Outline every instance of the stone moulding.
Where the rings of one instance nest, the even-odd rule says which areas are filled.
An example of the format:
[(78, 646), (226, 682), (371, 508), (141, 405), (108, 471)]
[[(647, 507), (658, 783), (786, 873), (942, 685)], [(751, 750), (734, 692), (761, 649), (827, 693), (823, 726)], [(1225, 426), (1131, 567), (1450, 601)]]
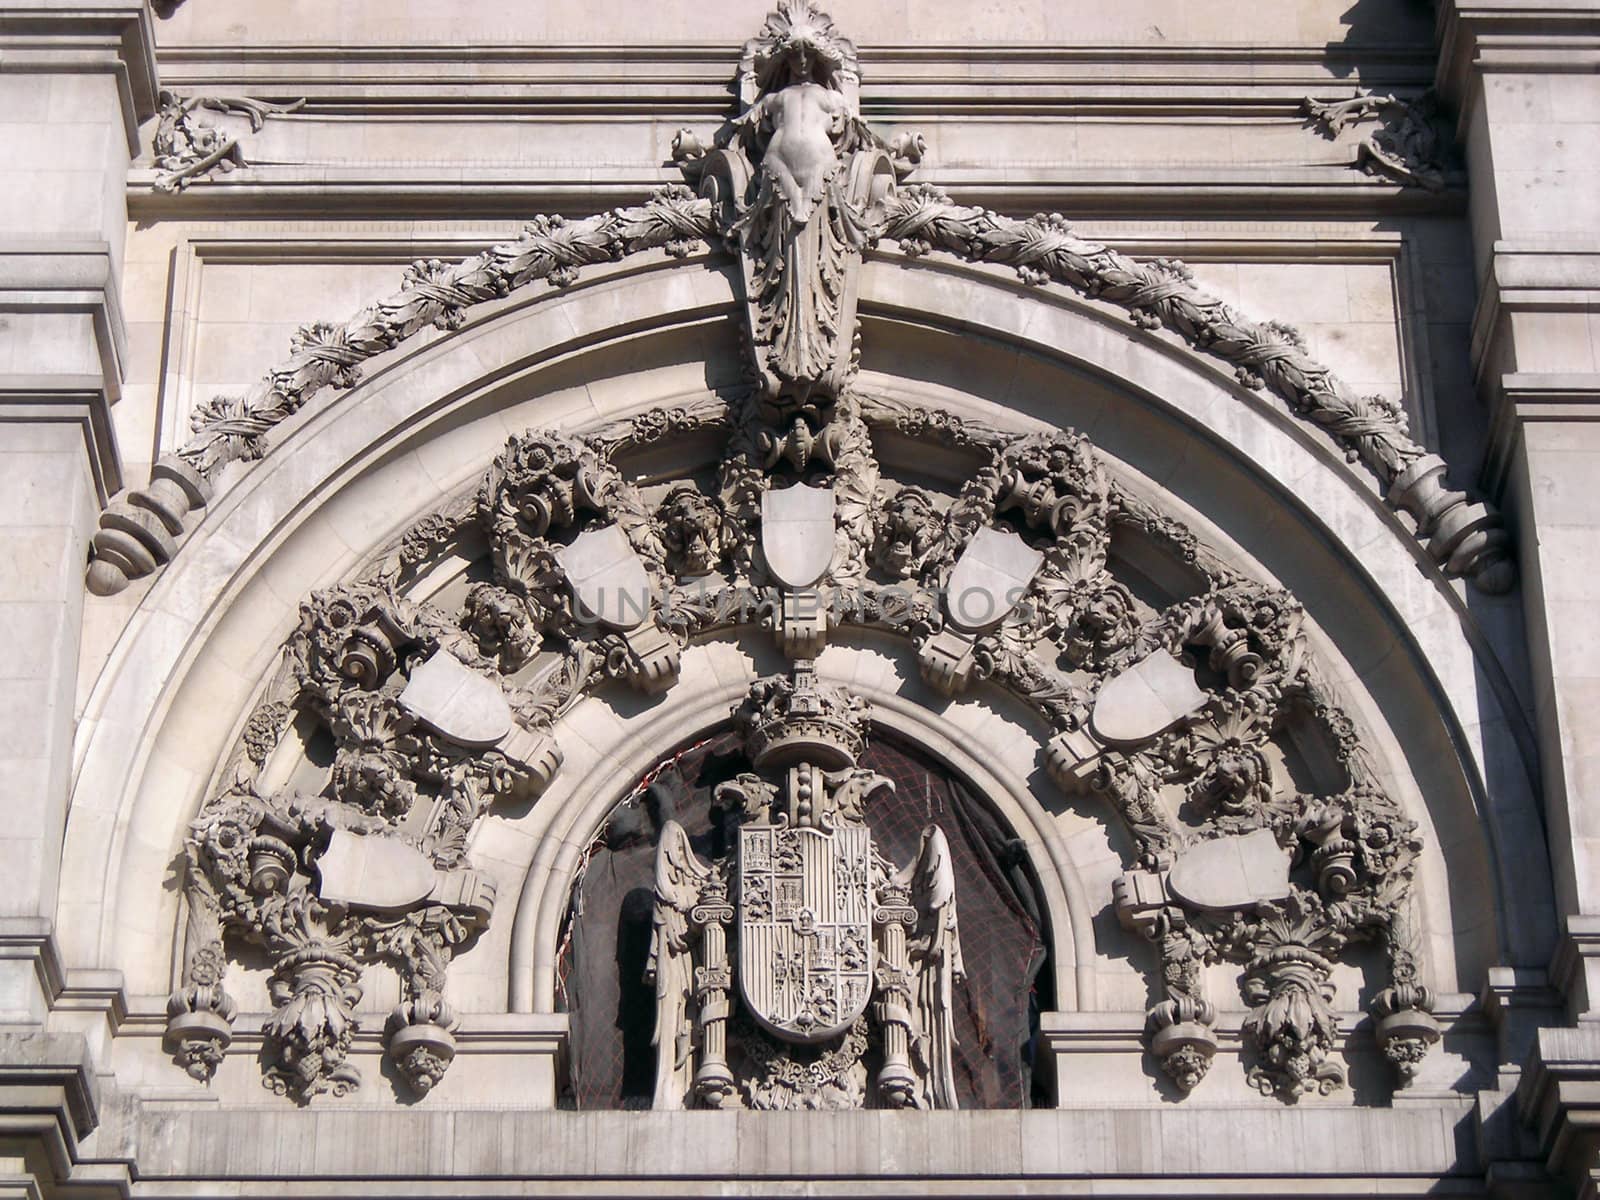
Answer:
[[(952, 205), (935, 189), (914, 187), (890, 199), (876, 237), (895, 240), (909, 256), (936, 251), (970, 261), (1011, 265), (1029, 283), (1053, 282), (1124, 309), (1141, 328), (1170, 330), (1198, 351), (1232, 365), (1242, 384), (1271, 391), (1379, 478), (1388, 505), (1411, 515), (1432, 559), (1448, 574), (1467, 577), (1484, 592), (1503, 593), (1515, 580), (1507, 536), (1497, 511), (1444, 483), (1445, 462), (1410, 438), (1400, 406), (1384, 397), (1355, 395), (1328, 367), (1309, 356), (1286, 325), (1252, 322), (1194, 286), (1186, 265), (1170, 258), (1144, 263), (1076, 236), (1058, 214), (1018, 220), (984, 209)], [(157, 465), (152, 477), (195, 478), (187, 493), (194, 508), (208, 501), (210, 484), (228, 463), (259, 459), (268, 452), (271, 432), (327, 387), (345, 391), (360, 382), (362, 362), (398, 346), (425, 328), (458, 329), (472, 307), (499, 300), (544, 278), (557, 288), (575, 282), (580, 268), (659, 248), (684, 258), (701, 242), (717, 244), (720, 234), (711, 202), (676, 186), (662, 189), (642, 205), (612, 210), (580, 221), (541, 217), (529, 223), (520, 238), (455, 263), (421, 260), (408, 268), (402, 287), (339, 325), (318, 321), (299, 330), (288, 355), (243, 397), (218, 396), (194, 413), (192, 440)], [(140, 499), (149, 487), (113, 504), (102, 516), (86, 581), (94, 594), (111, 595), (171, 561), (179, 531), (150, 519)]]

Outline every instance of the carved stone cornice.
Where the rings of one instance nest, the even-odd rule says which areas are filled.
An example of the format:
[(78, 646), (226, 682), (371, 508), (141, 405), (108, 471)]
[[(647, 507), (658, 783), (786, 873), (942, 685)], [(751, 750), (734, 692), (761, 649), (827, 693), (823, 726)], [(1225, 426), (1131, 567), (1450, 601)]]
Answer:
[(159, 73), (156, 61), (154, 26), (148, 6), (141, 0), (82, 0), (76, 3), (15, 3), (0, 7), (0, 50), (7, 73), (69, 73), (111, 71), (118, 75), (124, 128), (130, 155), (139, 153), (138, 126), (156, 112)]
[(1600, 17), (1588, 0), (1442, 0), (1437, 6), (1437, 39), (1440, 49), (1436, 79), (1438, 91), (1459, 109), (1463, 130), (1477, 96), (1478, 81), (1484, 73), (1592, 72), (1600, 62)]

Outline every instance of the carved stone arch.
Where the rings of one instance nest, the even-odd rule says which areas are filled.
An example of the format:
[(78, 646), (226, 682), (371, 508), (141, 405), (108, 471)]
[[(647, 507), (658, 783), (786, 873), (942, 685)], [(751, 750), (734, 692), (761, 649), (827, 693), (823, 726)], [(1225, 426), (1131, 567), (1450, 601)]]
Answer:
[[(733, 859), (706, 866), (678, 830), (662, 834), (656, 902), (660, 1027), (705, 1055), (690, 1091), (681, 1055), (659, 1066), (659, 1105), (727, 1101), (732, 1084), (716, 1048), (731, 980), (723, 925), (770, 922), (780, 854), (807, 866), (771, 944), (796, 961), (738, 970), (795, 992), (787, 1017), (746, 989), (748, 1014), (791, 1043), (841, 1036), (872, 995), (884, 1050), (878, 1100), (949, 1108), (949, 988), (961, 973), (948, 847), (932, 828), (910, 868), (872, 851), (861, 814), (878, 783), (857, 767), (867, 700), (817, 676), (837, 627), (905, 627), (925, 681), (953, 699), (987, 677), (1042, 721), (1048, 770), (1065, 791), (1108, 797), (1132, 840), (1114, 891), (1119, 921), (1160, 948), (1162, 1000), (1149, 1009), (1149, 1045), (1183, 1091), (1199, 1081), (1217, 1041), (1202, 968), (1219, 959), (1245, 967), (1254, 1082), (1290, 1097), (1336, 1085), (1333, 959), (1354, 941), (1380, 941), (1392, 976), (1372, 1001), (1383, 1048), (1408, 1079), (1437, 1033), (1429, 969), (1452, 975), (1450, 939), (1494, 928), (1469, 946), (1473, 964), (1533, 958), (1507, 853), (1494, 917), (1474, 923), (1482, 896), (1447, 901), (1431, 969), (1413, 899), (1421, 815), (1493, 797), (1489, 845), (1498, 846), (1529, 794), (1495, 759), (1514, 756), (1516, 704), (1449, 573), (1496, 593), (1511, 582), (1498, 517), (1452, 490), (1390, 401), (1353, 394), (1285, 326), (1256, 323), (1197, 290), (1182, 263), (1142, 263), (1078, 236), (1059, 215), (1014, 221), (902, 182), (919, 142), (886, 142), (860, 121), (854, 52), (825, 17), (798, 2), (781, 8), (750, 48), (744, 113), (708, 148), (687, 135), (674, 152), (691, 184), (580, 222), (536, 218), (518, 239), (456, 264), (417, 262), (400, 289), (341, 324), (315, 322), (251, 394), (205, 405), (195, 439), (136, 502), (155, 515), (106, 514), (89, 583), (106, 595), (171, 555), (171, 536), (229, 465), (275, 451), (212, 505), (178, 566), (141, 600), (146, 662), (114, 665), (92, 705), (108, 730), (88, 746), (68, 853), (104, 862), (110, 906), (84, 938), (96, 963), (126, 927), (157, 939), (151, 904), (133, 894), (182, 838), (190, 963), (170, 1005), (175, 1028), (215, 1026), (232, 1004), (217, 977), (224, 932), (271, 949), (270, 1080), (303, 1096), (341, 1088), (362, 963), (400, 961), (408, 991), (389, 1022), (388, 1048), (420, 1091), (448, 1067), (444, 966), (492, 907), (467, 851), (495, 797), (538, 798), (562, 762), (563, 713), (597, 686), (623, 678), (651, 697), (679, 687), (683, 650), (729, 623), (713, 606), (762, 594), (757, 615), (793, 666), (753, 681), (738, 716), (751, 767), (740, 839), (766, 880), (731, 899)], [(300, 627), (220, 774), (223, 734), (296, 602)], [(530, 877), (560, 878), (579, 851), (576, 823), (538, 839)], [(1269, 526), (1290, 513), (1327, 542), (1282, 553)], [(276, 745), (293, 733), (314, 773), (273, 777)], [(429, 570), (457, 581), (443, 609), (405, 594)], [(938, 387), (906, 356), (906, 330), (934, 342)], [(712, 487), (692, 482), (693, 449), (722, 435)], [(1219, 518), (1213, 539), (1173, 516), (1174, 495)], [(199, 1075), (226, 1034), (177, 1037)], [(1025, 287), (989, 268), (906, 263), (928, 252), (1012, 268)], [(1117, 539), (1171, 565), (1171, 588), (1149, 578)], [(583, 267), (591, 278), (546, 305), (525, 301), (538, 280), (571, 287)], [(1437, 706), (1428, 686), (1470, 705), (1476, 669), (1488, 680), (1474, 713)], [(819, 913), (839, 956), (810, 973)], [(1319, 639), (1296, 593), (1316, 596), (1331, 633)], [(1066, 423), (1102, 431), (1113, 453), (1104, 458)], [(510, 433), (474, 497), (458, 493)], [(692, 257), (701, 241), (729, 250), (735, 266)], [(645, 601), (630, 615), (604, 597), (623, 587)], [(1370, 729), (1346, 715), (1342, 692), (1367, 703)], [(635, 445), (653, 445), (657, 466), (626, 466)], [(715, 579), (714, 597), (688, 598), (691, 578)], [(355, 390), (342, 402), (306, 406), (323, 389)], [(1371, 477), (1350, 475), (1330, 445), (1361, 461)], [(1375, 754), (1368, 733), (1406, 728)], [(975, 622), (952, 596), (990, 603)], [(307, 582), (345, 581), (302, 602)], [(745, 318), (738, 348), (721, 316)], [(1365, 653), (1374, 631), (1399, 649)], [(1457, 859), (1488, 875), (1473, 845)]]
[[(507, 421), (548, 424), (539, 399), (516, 415), (501, 398), (538, 386), (539, 372), (559, 369), (566, 356), (613, 353), (654, 329), (715, 328), (730, 295), (720, 273), (637, 261), (596, 274), (590, 283), (534, 305), (517, 304), (434, 345), (409, 354), (337, 404), (307, 411), (287, 430), (284, 451), (250, 472), (208, 516), (179, 560), (142, 601), (137, 636), (129, 639), (129, 655), (116, 656), (90, 702), (91, 725), (67, 853), (99, 855), (95, 872), (108, 878), (114, 893), (122, 856), (106, 837), (118, 828), (159, 828), (130, 805), (139, 786), (194, 804), (217, 754), (173, 763), (138, 727), (158, 729), (180, 693), (212, 700), (220, 694), (242, 695), (239, 651), (222, 651), (194, 677), (180, 663), (199, 664), (206, 639), (215, 631), (243, 628), (252, 607), (266, 619), (236, 641), (262, 652), (275, 640), (263, 633), (284, 627), (291, 598), (335, 577), (356, 558), (353, 550), (311, 556), (294, 543), (296, 528), (346, 503), (344, 521), (353, 530), (393, 496), (415, 507), (420, 477), (441, 496), (445, 484), (474, 474), (486, 452), (502, 441)], [(1420, 636), (1449, 640), (1450, 626), (1438, 621), (1437, 592), (1411, 589), (1387, 601), (1418, 606), (1390, 626), (1408, 625)], [(1412, 558), (1395, 540), (1379, 538), (1343, 558), (1343, 567)], [(88, 920), (63, 923), (68, 941), (98, 931), (120, 908), (96, 900)], [(422, 446), (444, 446), (456, 438), (464, 446), (443, 451), (443, 477), (415, 469)], [(1125, 372), (1142, 376), (1148, 355), (1137, 351), (1126, 355)], [(1433, 669), (1443, 671), (1470, 655), (1457, 650)], [(634, 393), (636, 403), (671, 399), (669, 394)], [(217, 747), (223, 735), (212, 732), (203, 744)], [(472, 411), (483, 415), (446, 429)], [(1160, 357), (1167, 371), (1180, 355)], [(1191, 378), (1189, 388), (1218, 386)], [(947, 394), (926, 392), (930, 399), (945, 402)]]
[[(591, 844), (616, 804), (627, 797), (645, 771), (659, 762), (665, 749), (692, 741), (727, 725), (728, 716), (760, 674), (754, 669), (732, 676), (734, 656), (723, 656), (713, 677), (702, 682), (691, 701), (625, 723), (623, 750), (593, 774), (572, 774), (549, 793), (556, 802), (533, 816), (527, 833), (541, 840), (519, 896), (511, 943), (510, 1000), (512, 1011), (554, 1011), (557, 944), (583, 850)], [(819, 677), (847, 685), (873, 705), (873, 724), (947, 764), (956, 774), (969, 781), (1024, 844), (1044, 902), (1057, 1003), (1065, 1009), (1094, 1011), (1094, 932), (1089, 918), (1097, 907), (1083, 887), (1069, 852), (1050, 823), (1046, 805), (1036, 796), (1028, 776), (1040, 774), (1031, 761), (1024, 776), (1011, 764), (980, 761), (961, 740), (972, 735), (924, 703), (878, 681), (840, 676), (829, 670), (838, 647), (831, 647), (819, 661)]]

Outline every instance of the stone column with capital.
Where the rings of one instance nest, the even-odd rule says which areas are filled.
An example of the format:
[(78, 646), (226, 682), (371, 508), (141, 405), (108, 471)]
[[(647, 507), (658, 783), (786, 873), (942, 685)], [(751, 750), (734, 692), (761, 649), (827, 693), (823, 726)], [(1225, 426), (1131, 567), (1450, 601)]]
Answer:
[(1548, 977), (1578, 1028), (1540, 1033), (1522, 1069), (1521, 1120), (1535, 1126), (1545, 1167), (1570, 1177), (1584, 1195), (1593, 1195), (1597, 1176), (1591, 1139), (1554, 1138), (1555, 1131), (1587, 1115), (1552, 1116), (1548, 1035), (1561, 1034), (1561, 1074), (1600, 1072), (1600, 1039), (1584, 1031), (1600, 1020), (1600, 641), (1594, 633), (1600, 586), (1590, 564), (1600, 536), (1600, 310), (1600, 21), (1591, 5), (1564, 0), (1535, 7), (1509, 0), (1450, 0), (1440, 5), (1439, 90), (1459, 115), (1457, 137), (1467, 150), (1475, 266), (1480, 288), (1471, 344), (1476, 383), (1492, 414), (1485, 487), (1502, 505), (1515, 530), (1555, 895), (1564, 935)]
[(0, 9), (0, 312), (0, 631), (0, 788), (5, 816), (0, 838), (0, 1001), (0, 1023), (38, 1024), (65, 975), (52, 949), (60, 857), (70, 783), (85, 562), (100, 510), (123, 485), (111, 414), (120, 394), (126, 338), (120, 298), (128, 165), (138, 150), (139, 125), (156, 111), (156, 76), (150, 8), (139, 0), (48, 2)]

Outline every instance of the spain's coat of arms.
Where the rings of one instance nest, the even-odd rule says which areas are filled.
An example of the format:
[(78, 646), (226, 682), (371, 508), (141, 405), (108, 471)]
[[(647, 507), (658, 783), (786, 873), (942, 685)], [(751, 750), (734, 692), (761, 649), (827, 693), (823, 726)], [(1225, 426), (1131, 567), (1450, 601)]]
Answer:
[[(657, 997), (655, 1107), (780, 1108), (954, 1107), (952, 987), (963, 978), (949, 843), (936, 824), (925, 828), (915, 861), (898, 868), (875, 846), (865, 816), (873, 798), (895, 788), (891, 780), (857, 764), (868, 720), (867, 706), (840, 687), (819, 682), (811, 661), (800, 660), (790, 676), (757, 680), (735, 716), (752, 770), (716, 785), (717, 801), (737, 826), (724, 857), (708, 863), (698, 858), (682, 825), (666, 821), (657, 852), (653, 936), (646, 974)], [(869, 1077), (868, 1046), (875, 1027), (878, 1054)]]
[(829, 831), (762, 824), (742, 829), (739, 836), (738, 971), (741, 993), (752, 1016), (774, 1034), (789, 1041), (819, 1041), (841, 1034), (865, 1008), (870, 994), (872, 897), (868, 830), (861, 826), (846, 826)]

